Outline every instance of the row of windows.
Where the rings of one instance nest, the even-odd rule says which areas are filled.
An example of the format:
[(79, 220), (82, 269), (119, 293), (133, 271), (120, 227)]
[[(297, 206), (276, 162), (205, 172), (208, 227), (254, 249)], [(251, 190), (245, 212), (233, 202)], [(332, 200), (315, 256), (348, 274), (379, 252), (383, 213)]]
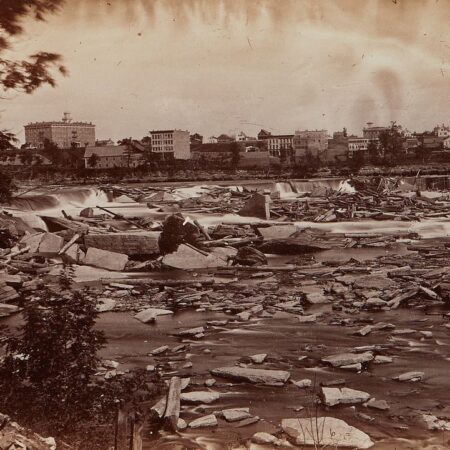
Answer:
[(152, 145), (173, 145), (173, 140), (171, 139), (167, 139), (163, 140), (152, 140)]

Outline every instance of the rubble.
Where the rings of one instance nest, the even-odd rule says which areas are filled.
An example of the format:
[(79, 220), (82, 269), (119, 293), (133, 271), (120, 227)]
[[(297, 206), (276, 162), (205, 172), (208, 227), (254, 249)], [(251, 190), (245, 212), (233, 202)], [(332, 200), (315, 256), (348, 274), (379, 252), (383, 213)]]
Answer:
[(87, 250), (86, 255), (83, 261), (84, 264), (113, 271), (123, 271), (128, 261), (128, 256), (121, 254), (94, 248), (92, 247)]

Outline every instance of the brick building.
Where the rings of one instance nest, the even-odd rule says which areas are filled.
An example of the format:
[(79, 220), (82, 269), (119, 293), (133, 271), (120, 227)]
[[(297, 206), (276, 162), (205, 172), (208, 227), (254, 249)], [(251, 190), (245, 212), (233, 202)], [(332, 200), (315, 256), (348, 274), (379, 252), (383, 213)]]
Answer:
[(174, 129), (175, 130), (155, 130), (150, 132), (151, 136), (151, 152), (157, 154), (164, 160), (173, 158), (186, 160), (190, 158), (190, 135), (189, 131), (178, 130)]

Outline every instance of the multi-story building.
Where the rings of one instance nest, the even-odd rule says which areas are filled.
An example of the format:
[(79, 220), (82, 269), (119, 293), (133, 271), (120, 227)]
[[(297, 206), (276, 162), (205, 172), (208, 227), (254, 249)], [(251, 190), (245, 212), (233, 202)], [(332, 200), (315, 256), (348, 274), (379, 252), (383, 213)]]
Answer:
[(195, 133), (190, 135), (190, 145), (191, 147), (203, 144), (203, 136), (198, 133)]
[(172, 158), (185, 160), (190, 158), (190, 135), (189, 131), (178, 130), (174, 129), (175, 130), (155, 130), (150, 132), (151, 136), (152, 153), (160, 155), (162, 159), (170, 159)]
[(271, 156), (280, 157), (283, 150), (288, 152), (293, 151), (293, 134), (279, 135), (273, 135), (269, 132), (262, 129), (258, 134), (258, 140), (264, 142)]
[(363, 138), (365, 139), (374, 140), (378, 140), (381, 133), (385, 132), (390, 130), (390, 127), (385, 127), (375, 126), (374, 127), (372, 122), (367, 122), (367, 127), (363, 127)]
[(76, 122), (72, 121), (70, 114), (66, 112), (61, 121), (41, 122), (30, 123), (24, 126), (25, 130), (25, 140), (29, 147), (36, 148), (43, 148), (46, 140), (54, 143), (60, 148), (95, 146), (95, 124), (84, 122)]
[(372, 139), (356, 137), (349, 137), (348, 140), (348, 156), (351, 160), (354, 157), (355, 153), (362, 153), (365, 158), (367, 155), (369, 143), (370, 143)]
[(326, 152), (328, 145), (328, 135), (326, 130), (316, 130), (312, 131), (307, 130), (303, 131), (295, 131), (292, 141), (293, 149), (295, 153), (295, 158), (303, 158), (306, 154), (310, 154), (315, 157), (320, 157), (322, 153)]

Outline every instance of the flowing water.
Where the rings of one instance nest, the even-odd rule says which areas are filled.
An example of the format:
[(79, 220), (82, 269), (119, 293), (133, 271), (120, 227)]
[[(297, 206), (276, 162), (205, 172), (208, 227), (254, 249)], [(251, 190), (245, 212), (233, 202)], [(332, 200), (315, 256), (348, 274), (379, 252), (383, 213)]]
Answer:
[[(426, 411), (434, 407), (437, 400), (448, 401), (448, 380), (450, 335), (443, 326), (440, 314), (426, 314), (422, 311), (400, 310), (376, 313), (360, 313), (357, 318), (396, 323), (397, 328), (414, 328), (420, 330), (433, 330), (433, 339), (425, 340), (416, 336), (395, 339), (396, 346), (389, 355), (395, 357), (395, 364), (375, 365), (368, 374), (344, 373), (348, 386), (368, 392), (375, 398), (388, 400), (391, 407), (389, 414), (372, 410), (366, 412), (376, 420), (368, 422), (356, 414), (354, 408), (339, 408), (336, 416), (367, 432), (377, 441), (374, 449), (403, 450), (420, 448), (438, 450), (449, 448), (448, 436), (436, 435), (421, 431), (420, 438), (415, 427), (399, 431), (390, 417), (410, 417), (412, 401), (414, 409)], [(210, 327), (204, 340), (190, 342), (189, 359), (193, 364), (193, 369), (178, 370), (181, 376), (190, 376), (200, 383), (209, 377), (209, 370), (216, 367), (235, 364), (241, 357), (268, 352), (269, 360), (263, 367), (289, 370), (293, 380), (314, 379), (318, 382), (343, 377), (342, 372), (317, 366), (324, 352), (329, 355), (355, 345), (355, 339), (348, 327), (318, 323), (313, 326), (288, 319), (252, 319), (247, 322), (232, 322), (225, 327)], [(308, 393), (289, 383), (285, 388), (257, 387), (239, 383), (233, 385), (219, 384), (212, 388), (226, 394), (211, 405), (203, 406), (202, 414), (231, 407), (250, 407), (251, 413), (264, 419), (253, 425), (238, 429), (229, 424), (213, 431), (185, 432), (176, 436), (162, 435), (155, 440), (146, 439), (144, 449), (193, 449), (224, 450), (260, 431), (277, 432), (281, 417), (304, 417), (304, 413), (294, 410), (308, 402)], [(198, 312), (189, 310), (158, 318), (156, 324), (148, 325), (135, 320), (131, 313), (105, 313), (100, 315), (97, 326), (106, 333), (108, 344), (100, 356), (118, 361), (122, 370), (167, 362), (170, 358), (149, 356), (150, 351), (162, 345), (177, 346), (180, 340), (174, 334), (181, 329), (201, 326), (210, 320), (231, 319), (224, 312)], [(84, 207), (105, 206), (127, 216), (153, 215), (157, 220), (166, 216), (141, 204), (118, 202), (99, 189), (82, 187), (47, 191), (26, 195), (14, 202), (10, 212), (18, 214), (33, 226), (45, 226), (38, 215), (61, 216), (61, 209), (74, 216)], [(400, 231), (413, 231), (424, 237), (450, 236), (450, 219), (429, 219), (421, 222), (375, 221), (370, 220), (321, 224), (304, 222), (296, 223), (301, 228), (312, 227), (331, 232), (367, 232), (391, 234)], [(294, 198), (299, 194), (325, 188), (351, 192), (351, 186), (344, 180), (316, 180), (312, 182), (303, 181), (238, 185), (232, 188), (238, 190), (243, 188), (276, 191), (285, 199)], [(390, 248), (331, 250), (315, 254), (315, 260), (341, 262), (354, 258), (363, 261), (390, 254), (401, 256), (408, 251), (400, 244)], [(236, 215), (191, 214), (206, 226), (222, 223), (263, 222), (259, 219), (243, 218)], [(391, 377), (403, 372), (422, 369), (426, 360), (426, 381), (419, 386), (394, 382)], [(192, 185), (188, 187), (176, 187), (172, 193), (179, 199), (202, 195), (213, 185)], [(393, 342), (387, 331), (367, 336), (360, 343), (366, 345)], [(199, 407), (183, 407), (183, 417), (189, 420), (198, 417)], [(330, 306), (313, 307), (309, 312), (322, 312), (334, 316)], [(12, 326), (19, 324), (20, 316), (15, 316), (3, 321)], [(301, 356), (308, 357), (303, 363), (298, 360)], [(199, 384), (198, 389), (207, 390)]]

